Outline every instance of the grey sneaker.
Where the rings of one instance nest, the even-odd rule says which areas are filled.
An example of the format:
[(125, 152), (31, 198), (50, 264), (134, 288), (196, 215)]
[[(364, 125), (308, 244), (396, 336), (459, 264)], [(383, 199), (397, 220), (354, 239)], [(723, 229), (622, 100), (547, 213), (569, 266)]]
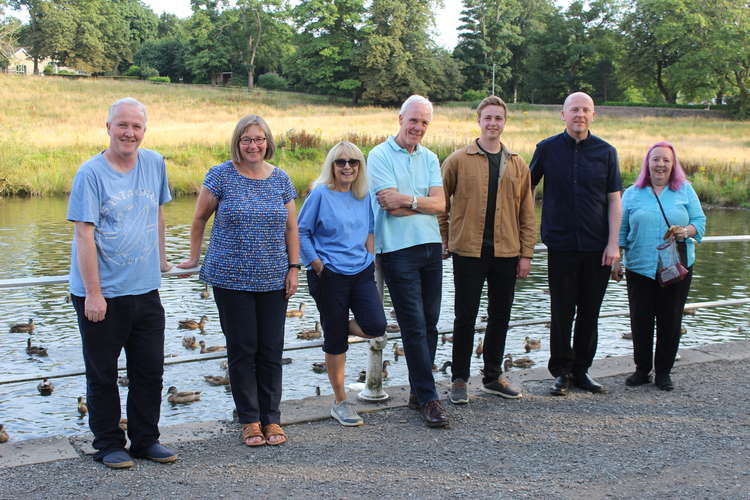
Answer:
[(484, 384), (481, 388), (481, 390), (487, 393), (494, 394), (509, 399), (517, 399), (522, 397), (521, 392), (514, 388), (505, 378), (501, 376), (497, 380)]
[(357, 413), (354, 407), (355, 405), (347, 400), (345, 400), (339, 403), (334, 403), (331, 409), (331, 416), (344, 426), (360, 426), (364, 423), (362, 418)]
[(454, 404), (467, 404), (469, 400), (467, 392), (467, 382), (462, 379), (458, 378), (452, 382), (451, 392), (450, 390), (449, 397), (450, 401)]

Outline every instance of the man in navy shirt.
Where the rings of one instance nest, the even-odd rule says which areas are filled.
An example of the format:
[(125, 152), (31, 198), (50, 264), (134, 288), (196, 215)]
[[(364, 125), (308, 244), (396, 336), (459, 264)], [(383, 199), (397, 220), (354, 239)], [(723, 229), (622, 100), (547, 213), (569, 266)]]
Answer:
[[(611, 267), (619, 259), (618, 236), (621, 215), (620, 192), (622, 187), (615, 147), (588, 132), (595, 115), (593, 98), (582, 92), (576, 92), (566, 97), (561, 115), (567, 126), (564, 132), (541, 141), (537, 146), (530, 165), (533, 186), (544, 179), (541, 237), (548, 249), (548, 277), (551, 301), (550, 351), (549, 370), (555, 378), (550, 394), (563, 396), (567, 394), (570, 383), (594, 393), (606, 392), (604, 388), (587, 373), (596, 352), (598, 336), (597, 326), (600, 307), (605, 293)], [(575, 326), (571, 348), (571, 330), (575, 315)]]

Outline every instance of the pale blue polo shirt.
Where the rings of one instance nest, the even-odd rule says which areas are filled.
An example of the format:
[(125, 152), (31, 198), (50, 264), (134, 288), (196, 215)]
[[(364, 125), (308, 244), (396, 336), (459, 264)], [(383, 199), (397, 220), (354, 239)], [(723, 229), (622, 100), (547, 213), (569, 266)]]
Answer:
[(442, 243), (436, 216), (421, 213), (403, 217), (391, 216), (378, 205), (376, 194), (383, 189), (394, 188), (400, 193), (419, 197), (427, 197), (431, 187), (443, 187), (438, 158), (432, 151), (418, 144), (413, 154), (397, 144), (391, 135), (386, 141), (373, 148), (368, 156), (368, 174), (375, 224), (375, 253), (386, 253), (426, 243)]

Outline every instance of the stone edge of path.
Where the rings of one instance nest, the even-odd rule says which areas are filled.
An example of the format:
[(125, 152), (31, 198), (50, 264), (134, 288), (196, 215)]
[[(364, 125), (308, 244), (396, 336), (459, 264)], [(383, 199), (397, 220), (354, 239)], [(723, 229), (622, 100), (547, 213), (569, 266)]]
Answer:
[[(93, 453), (90, 433), (71, 436), (58, 436), (18, 441), (10, 441), (0, 445), (0, 468), (23, 466), (79, 457)], [(172, 425), (161, 428), (161, 443), (168, 445), (203, 440), (225, 433), (239, 433), (238, 424), (228, 420), (217, 420)], [(680, 350), (680, 358), (676, 367), (721, 360), (736, 361), (750, 358), (750, 340), (742, 340), (709, 344)], [(298, 400), (282, 401), (281, 408), (283, 426), (329, 419), (332, 395), (310, 397)], [(355, 393), (349, 393), (350, 400), (357, 401), (357, 411), (367, 413), (406, 406), (408, 399), (408, 386), (393, 386), (384, 388), (391, 398), (383, 402), (367, 403), (358, 401)], [(595, 360), (590, 372), (593, 376), (602, 378), (627, 374), (633, 370), (632, 357), (628, 355)], [(544, 366), (522, 370), (514, 369), (507, 375), (511, 382), (521, 386), (526, 382), (537, 382), (552, 378)], [(440, 397), (447, 395), (449, 381), (437, 381)], [(476, 386), (482, 382), (479, 376), (472, 378), (471, 383)]]

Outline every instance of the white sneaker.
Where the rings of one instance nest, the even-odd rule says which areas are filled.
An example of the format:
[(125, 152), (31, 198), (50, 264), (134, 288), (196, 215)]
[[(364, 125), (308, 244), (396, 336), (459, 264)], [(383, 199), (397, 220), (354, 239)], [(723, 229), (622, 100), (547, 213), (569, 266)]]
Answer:
[(358, 414), (355, 409), (355, 405), (347, 400), (345, 400), (339, 403), (334, 403), (331, 409), (331, 416), (344, 426), (360, 426), (364, 423), (362, 418)]

